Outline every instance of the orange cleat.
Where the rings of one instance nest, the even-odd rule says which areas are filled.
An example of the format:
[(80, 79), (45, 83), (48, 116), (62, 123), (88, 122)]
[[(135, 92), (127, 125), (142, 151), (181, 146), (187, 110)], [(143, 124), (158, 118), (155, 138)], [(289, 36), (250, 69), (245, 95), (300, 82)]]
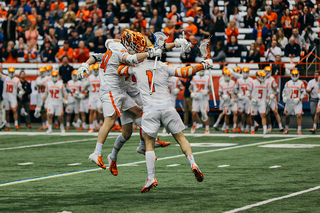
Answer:
[(55, 128), (58, 129), (59, 129), (59, 124), (55, 124)]
[(154, 176), (150, 181), (148, 178), (145, 184), (145, 185), (141, 191), (141, 193), (143, 193), (147, 192), (152, 188), (157, 186), (158, 184), (157, 180), (156, 180)]
[(233, 132), (237, 132), (237, 128), (235, 128), (237, 127), (233, 128)]
[(255, 125), (255, 133), (257, 131), (260, 125), (258, 123), (256, 127)]
[(251, 131), (251, 134), (255, 134), (255, 131)]
[(88, 133), (90, 133), (94, 132), (94, 130), (90, 128), (88, 128)]
[(227, 129), (223, 132), (225, 133), (229, 133), (229, 129)]
[(5, 131), (9, 131), (10, 129), (10, 127), (6, 127), (5, 130)]
[(316, 128), (314, 126), (311, 130), (310, 128), (310, 133), (311, 131), (314, 135), (316, 132)]
[(28, 126), (27, 124), (27, 128), (31, 128), (31, 127), (30, 123)]
[(109, 154), (108, 157), (109, 167), (109, 171), (113, 174), (111, 175), (117, 176), (118, 174), (117, 165), (116, 161), (115, 161), (111, 158), (111, 154)]
[(42, 125), (40, 128), (37, 129), (40, 131), (44, 129)]
[(244, 133), (249, 133), (249, 130), (245, 130)]
[(81, 128), (75, 127), (77, 128), (75, 129), (80, 131), (84, 129), (84, 127), (79, 127)]
[(18, 130), (20, 129), (20, 126), (15, 126), (15, 129)]
[(117, 131), (122, 132), (122, 129), (120, 125), (114, 125), (114, 127), (109, 131), (114, 131), (119, 130)]
[(194, 124), (191, 129), (191, 134), (193, 134), (195, 132), (196, 128), (196, 126)]
[(165, 147), (170, 145), (172, 143), (168, 142), (165, 142), (159, 139), (159, 136), (156, 140), (155, 148), (156, 147)]
[(96, 124), (94, 131), (99, 131), (99, 128)]
[(46, 126), (46, 129), (48, 129), (48, 126)]
[(139, 126), (135, 126), (134, 129), (135, 130), (139, 130), (140, 129)]
[(100, 123), (100, 127), (104, 126), (103, 125), (103, 123)]
[(66, 130), (70, 130), (70, 127), (68, 126), (67, 125)]
[(241, 127), (239, 125), (238, 130), (237, 132), (240, 133), (241, 131)]
[(96, 155), (98, 154), (93, 153), (89, 156), (89, 160), (90, 160), (95, 163), (95, 164), (103, 169), (106, 169), (106, 167), (103, 162), (102, 159), (103, 161), (102, 155), (100, 156)]
[(210, 134), (210, 131), (209, 130), (205, 130), (205, 134)]
[(289, 132), (288, 128), (287, 130), (286, 128), (283, 134), (288, 134)]
[(297, 133), (298, 135), (302, 135), (302, 134), (301, 130), (298, 130)]
[(193, 174), (194, 172), (195, 177), (198, 182), (202, 182), (204, 178), (203, 174), (200, 170), (197, 165), (192, 164), (192, 169), (191, 167)]

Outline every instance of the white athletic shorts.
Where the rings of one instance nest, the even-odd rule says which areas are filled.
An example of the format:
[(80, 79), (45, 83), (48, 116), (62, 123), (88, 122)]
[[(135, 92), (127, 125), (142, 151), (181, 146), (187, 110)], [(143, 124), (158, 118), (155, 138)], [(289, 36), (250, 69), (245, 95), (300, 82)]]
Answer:
[(250, 101), (246, 100), (247, 101), (239, 100), (238, 103), (238, 110), (239, 112), (243, 112), (247, 114), (250, 114), (249, 108), (250, 104)]
[(277, 106), (277, 104), (275, 100), (271, 100), (270, 109), (273, 111), (278, 109)]
[[(121, 118), (120, 116), (121, 123), (122, 125), (130, 123), (133, 123), (136, 117), (136, 115), (128, 110), (126, 111), (122, 111), (121, 114)], [(136, 96), (130, 96), (137, 105), (142, 108), (143, 107), (143, 103), (142, 98), (139, 92)]]
[(120, 111), (126, 111), (131, 108), (137, 105), (133, 99), (125, 92), (112, 91), (106, 91), (100, 90), (100, 99), (102, 103), (104, 117), (109, 117), (113, 115), (116, 112), (119, 117), (121, 117)]
[(208, 112), (209, 110), (209, 103), (208, 99), (201, 100), (197, 100), (193, 99), (192, 104), (192, 111), (197, 112)]
[(142, 117), (142, 130), (151, 137), (156, 138), (161, 124), (162, 121), (162, 123), (166, 129), (167, 132), (172, 134), (176, 134), (184, 130), (186, 128), (185, 127), (179, 115), (175, 109), (174, 108), (171, 108), (162, 110), (154, 111), (150, 111), (144, 112), (143, 116)]
[(17, 108), (17, 99), (4, 99), (3, 102), (3, 108), (6, 110), (10, 110), (16, 108)]
[(266, 113), (266, 103), (261, 102), (261, 104), (257, 105), (250, 105), (249, 107), (249, 111), (251, 115), (257, 115), (259, 111), (260, 115), (262, 113)]
[(176, 104), (176, 98), (178, 97), (171, 95), (171, 100), (173, 108), (175, 108)]
[(62, 116), (63, 114), (63, 104), (61, 103), (60, 105), (56, 105), (48, 104), (47, 109), (47, 114), (52, 114), (56, 116)]
[(88, 113), (88, 99), (82, 99), (84, 100), (80, 100), (79, 108), (79, 112), (83, 112)]
[(68, 113), (72, 113), (75, 112), (73, 113), (78, 114), (79, 112), (79, 103), (78, 101), (75, 103), (70, 104), (66, 107), (65, 111)]
[(99, 96), (91, 96), (89, 95), (87, 108), (93, 110), (99, 110), (97, 109), (102, 108), (101, 103)]
[(285, 115), (289, 114), (294, 115), (301, 114), (302, 112), (302, 102), (301, 102), (297, 104), (291, 103), (286, 103), (285, 105), (284, 114), (287, 114)]
[(320, 109), (320, 99), (317, 106), (318, 109)]

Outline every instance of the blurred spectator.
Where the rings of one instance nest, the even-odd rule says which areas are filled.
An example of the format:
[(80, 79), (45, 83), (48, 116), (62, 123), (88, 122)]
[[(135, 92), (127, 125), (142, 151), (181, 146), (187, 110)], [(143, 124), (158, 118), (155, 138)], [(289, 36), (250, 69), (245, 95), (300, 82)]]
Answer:
[(75, 69), (70, 65), (69, 66), (69, 62), (70, 62), (67, 56), (65, 55), (64, 57), (63, 55), (61, 59), (62, 63), (62, 64), (59, 69), (59, 74), (64, 84), (67, 84), (68, 81), (71, 80), (72, 76), (71, 78), (72, 71)]
[(120, 33), (119, 19), (118, 18), (114, 18), (113, 25), (111, 29), (110, 30), (110, 34), (111, 38), (115, 38), (115, 34), (120, 34)]
[(53, 19), (50, 15), (50, 12), (48, 11), (45, 12), (44, 20), (49, 20), (50, 21), (50, 25), (53, 26), (55, 25), (53, 24), (55, 24)]
[(285, 56), (290, 57), (295, 57), (300, 56), (300, 54), (301, 50), (300, 45), (295, 42), (295, 38), (294, 37), (290, 37), (289, 42), (285, 47)]
[(38, 41), (39, 32), (38, 31), (35, 25), (33, 24), (31, 24), (30, 28), (25, 33), (25, 37), (27, 40), (27, 42), (31, 42), (32, 45), (37, 45)]
[(271, 7), (270, 6), (266, 6), (265, 8), (266, 12), (262, 18), (267, 18), (268, 22), (269, 25), (271, 21), (273, 21), (277, 22), (278, 17), (277, 13), (271, 11)]
[(257, 49), (260, 53), (260, 57), (263, 57), (265, 52), (265, 44), (264, 46), (263, 41), (261, 37), (259, 37), (256, 39), (256, 43), (255, 44)]
[(37, 21), (36, 25), (37, 29), (42, 28), (40, 27), (44, 25), (43, 17), (40, 15), (37, 16)]
[[(101, 18), (103, 17), (102, 10), (98, 8), (98, 6), (95, 2), (93, 5), (93, 9), (90, 13), (89, 18), (92, 18), (93, 17), (93, 13), (97, 13), (98, 17)], [(109, 3), (108, 6), (110, 5)], [(112, 7), (112, 4), (111, 5)]]
[[(227, 9), (227, 11), (225, 11), (228, 15), (228, 16), (233, 13), (234, 9), (234, 7), (238, 6), (240, 1), (234, 0), (225, 0), (225, 6)], [(228, 18), (230, 17), (226, 17), (229, 21), (232, 20)]]
[(229, 19), (231, 20), (235, 20), (236, 22), (236, 27), (239, 28), (240, 26), (241, 16), (239, 15), (239, 11), (238, 7), (234, 7), (233, 12), (234, 13), (230, 14)]
[(279, 44), (281, 49), (284, 50), (285, 47), (288, 43), (288, 39), (284, 36), (284, 31), (281, 27), (278, 31), (277, 35), (278, 39), (278, 44)]
[(259, 36), (260, 37), (264, 40), (265, 40), (268, 34), (268, 29), (262, 22), (261, 18), (259, 18), (253, 29), (252, 34), (256, 40)]
[(74, 58), (75, 62), (81, 63), (86, 62), (89, 58), (90, 57), (89, 52), (90, 52), (88, 48), (85, 48), (85, 46), (84, 41), (79, 41), (79, 45), (78, 43), (79, 48), (75, 49), (74, 54)]
[(210, 11), (209, 9), (210, 16), (214, 23), (216, 23), (216, 19), (218, 16), (219, 11), (219, 7), (217, 6), (213, 7), (213, 3), (210, 1), (209, 5), (210, 7)]
[(118, 14), (117, 15), (118, 18), (120, 23), (129, 23), (130, 21), (130, 19), (128, 11), (126, 6), (123, 2), (120, 6), (120, 10)]
[(308, 26), (309, 26), (313, 27), (314, 25), (314, 18), (312, 14), (310, 14), (310, 12), (307, 6), (304, 6), (303, 11), (304, 12), (300, 12), (300, 17), (299, 15), (298, 23), (300, 23), (300, 32), (301, 32)]
[(65, 21), (65, 23), (74, 23), (76, 19), (76, 15), (74, 11), (72, 10), (72, 6), (70, 5), (68, 5), (68, 11), (64, 13), (63, 18)]
[(50, 42), (48, 41), (44, 43), (44, 45), (45, 49), (40, 52), (40, 55), (41, 61), (46, 63), (49, 62), (53, 63), (56, 62), (55, 59), (55, 54), (54, 50), (53, 50)]
[(41, 17), (45, 17), (46, 7), (46, 5), (44, 1), (42, 1), (39, 6), (38, 8), (37, 6), (37, 14), (43, 16)]
[(56, 57), (57, 57), (59, 61), (62, 61), (62, 59), (65, 55), (66, 56), (69, 62), (73, 62), (73, 60), (74, 50), (69, 46), (69, 42), (70, 41), (66, 40), (65, 39), (63, 47), (59, 49), (59, 50)]
[(270, 62), (274, 62), (275, 60), (276, 55), (281, 55), (281, 50), (278, 46), (277, 48), (277, 42), (276, 40), (272, 40), (271, 45), (271, 46), (265, 53), (265, 57), (266, 61)]
[(39, 28), (39, 34), (43, 37), (45, 37), (47, 34), (48, 36), (49, 30), (50, 25), (51, 27), (49, 19), (45, 19), (43, 22), (43, 26)]
[(283, 62), (282, 64), (281, 57), (282, 56), (278, 55), (276, 56), (276, 60), (275, 62), (271, 64), (272, 75), (284, 75), (285, 73), (285, 65)]
[[(149, 28), (147, 36), (148, 37), (147, 42), (147, 46), (152, 45), (154, 44), (155, 40), (153, 36), (153, 34), (155, 31), (154, 25), (150, 25)], [(171, 38), (164, 32), (168, 38), (166, 42), (170, 43), (167, 41)], [(173, 40), (173, 32), (172, 34), (172, 42)]]
[(64, 3), (60, 0), (55, 0), (54, 3), (52, 3), (50, 7), (50, 11), (56, 10), (55, 9), (56, 6), (54, 5), (57, 4), (59, 9), (63, 11), (64, 11), (65, 7)]
[(27, 42), (27, 47), (24, 51), (24, 62), (36, 62), (37, 60), (38, 52), (36, 48), (34, 48), (33, 44), (31, 42)]
[[(94, 27), (98, 24), (98, 20), (99, 18), (96, 12), (95, 14), (94, 12), (93, 17), (92, 19), (88, 19), (90, 20), (89, 24)], [(108, 26), (107, 23), (106, 26)]]
[[(204, 22), (204, 18), (203, 14), (202, 9), (201, 7), (198, 7), (196, 12), (196, 16), (194, 18), (194, 24), (197, 26), (198, 30), (197, 34), (196, 35), (196, 39), (199, 40), (200, 40), (202, 35), (200, 33), (200, 29), (202, 29), (203, 30), (205, 26)], [(211, 20), (210, 22), (213, 24), (213, 23)], [(209, 18), (210, 20), (210, 17)]]
[(63, 18), (64, 14), (63, 10), (60, 9), (59, 6), (58, 2), (55, 2), (54, 5), (54, 10), (51, 11), (50, 16), (53, 18), (54, 22), (58, 22), (59, 20), (59, 19)]
[[(84, 15), (82, 11), (79, 15), (79, 19), (75, 22), (75, 28), (78, 32), (80, 35), (84, 33), (86, 30), (85, 25), (86, 27), (87, 23), (83, 18)], [(102, 21), (101, 22), (102, 24)]]
[(68, 39), (68, 28), (67, 28), (63, 25), (65, 25), (65, 23), (64, 19), (60, 19), (59, 22), (59, 27), (56, 27), (55, 32), (56, 30), (57, 36), (57, 40), (64, 40)]
[(140, 10), (137, 14), (137, 17), (133, 23), (134, 24), (139, 23), (140, 27), (144, 28), (145, 29), (146, 29), (147, 23), (147, 22), (144, 18), (143, 14)]
[(25, 118), (26, 126), (29, 128), (31, 128), (30, 123), (30, 99), (29, 95), (32, 93), (31, 84), (27, 81), (25, 80), (26, 76), (25, 72), (22, 69), (20, 72), (20, 81), (24, 94), (21, 98), (18, 98), (17, 115), (18, 113), (18, 123), (20, 126), (21, 122), (21, 111), (22, 105), (24, 108), (26, 113)]
[[(186, 17), (193, 17), (193, 19), (196, 15), (197, 10), (198, 6), (198, 3), (196, 2), (194, 3), (193, 3), (191, 8), (186, 12)], [(201, 10), (201, 7), (200, 8)]]
[(211, 44), (213, 44), (215, 39), (215, 27), (212, 21), (209, 16), (205, 16), (204, 19), (204, 26), (203, 30), (201, 29), (199, 30), (200, 34), (202, 37), (202, 39), (208, 39), (211, 35), (210, 42), (211, 40)]
[(152, 5), (152, 0), (148, 0), (146, 1), (147, 3), (145, 6), (146, 17), (152, 17), (153, 15), (152, 16), (153, 10), (152, 6), (151, 3)]
[(22, 14), (21, 16), (21, 20), (18, 24), (18, 30), (19, 32), (23, 32), (24, 33), (28, 28), (30, 24), (30, 22), (27, 17), (26, 14)]
[(78, 32), (75, 30), (74, 30), (70, 33), (72, 33), (72, 37), (73, 38), (69, 39), (69, 44), (72, 49), (77, 49), (79, 45), (79, 42), (83, 40), (79, 37), (79, 36)]
[(17, 12), (13, 19), (14, 20), (18, 23), (21, 21), (21, 15), (25, 13), (24, 12), (23, 8), (19, 8), (17, 11)]
[(17, 50), (14, 49), (14, 43), (13, 41), (9, 41), (7, 45), (7, 48), (4, 49), (3, 52), (2, 56), (5, 58), (4, 63), (18, 63), (18, 55)]
[(229, 27), (227, 27), (225, 33), (228, 38), (227, 39), (227, 43), (231, 42), (230, 41), (230, 38), (233, 34), (236, 38), (237, 39), (238, 34), (239, 36), (239, 31), (237, 27), (236, 26), (236, 22), (235, 20), (231, 20), (229, 23)]
[(11, 13), (9, 13), (6, 20), (3, 22), (1, 27), (3, 31), (3, 35), (4, 41), (3, 45), (6, 46), (7, 42), (10, 41), (15, 41), (15, 34), (16, 26), (17, 26), (15, 21), (12, 20), (13, 16)]
[(141, 12), (144, 17), (146, 16), (146, 12), (145, 11), (141, 9), (141, 4), (138, 2), (134, 3), (134, 1), (132, 1), (133, 4), (131, 5), (134, 5), (134, 12), (135, 13), (131, 14), (132, 19), (133, 17), (138, 18), (138, 13)]
[(252, 10), (249, 6), (247, 10), (247, 14), (248, 15), (244, 16), (244, 27), (247, 28), (253, 28), (255, 23), (255, 16), (252, 12)]
[(292, 19), (291, 14), (289, 8), (286, 8), (283, 13), (283, 15), (281, 19), (281, 23), (283, 31), (284, 31), (284, 35), (287, 37), (290, 37), (292, 34), (292, 27), (293, 29), (292, 23)]
[(149, 24), (149, 26), (154, 25), (155, 27), (155, 32), (161, 31), (162, 27), (163, 19), (159, 14), (158, 16), (158, 11), (157, 9), (153, 9), (151, 17)]
[(50, 35), (48, 35), (44, 38), (43, 42), (42, 46), (41, 44), (40, 52), (44, 50), (45, 50), (45, 44), (46, 42), (50, 42), (52, 51), (53, 51), (53, 54), (56, 55), (56, 54), (59, 50), (59, 47), (57, 43), (56, 43), (52, 40)]
[(6, 9), (5, 11), (4, 4), (0, 4), (0, 18), (4, 18), (3, 19), (7, 18), (8, 11), (7, 13)]
[[(83, 5), (81, 6), (80, 6), (78, 11), (76, 15), (76, 17), (80, 19), (81, 17), (84, 21), (88, 22), (89, 17), (90, 13), (90, 11), (86, 9), (87, 8)], [(82, 13), (82, 15), (80, 18), (80, 14)]]
[[(224, 49), (224, 43), (222, 41), (218, 41), (216, 45), (216, 48), (215, 48), (213, 57), (211, 58), (213, 61), (214, 62), (225, 62), (226, 55)], [(222, 65), (219, 66), (222, 67)]]
[(108, 4), (106, 13), (105, 14), (105, 25), (108, 27), (109, 24), (112, 24), (115, 17), (115, 13), (113, 11), (113, 4)]
[(194, 0), (184, 0), (182, 1), (184, 5), (184, 10), (185, 8), (184, 12), (187, 13), (188, 10), (192, 8), (192, 4), (193, 6), (196, 1)]
[(255, 43), (253, 43), (250, 45), (250, 49), (251, 50), (247, 51), (246, 60), (247, 63), (255, 63), (260, 62), (260, 54), (259, 50), (257, 50)]
[(320, 2), (318, 2), (317, 5), (315, 12), (313, 13), (316, 20), (318, 20), (320, 16)]
[(278, 0), (273, 0), (272, 3), (271, 7), (271, 11), (277, 13), (277, 14), (281, 14), (286, 7), (286, 5), (278, 2), (280, 1)]
[(277, 34), (277, 30), (276, 23), (275, 21), (271, 21), (270, 26), (270, 30), (269, 28), (266, 40), (267, 42), (271, 41), (272, 36)]
[(305, 41), (305, 47), (306, 49), (308, 45), (308, 47), (314, 46), (314, 39), (316, 38), (316, 34), (312, 31), (311, 27), (306, 27), (302, 32), (301, 37), (303, 37)]
[(101, 19), (99, 18), (97, 21), (97, 25), (93, 28), (94, 34), (97, 30), (101, 29), (105, 35), (106, 33), (107, 35), (107, 26), (106, 28), (105, 24), (103, 24)]
[(185, 31), (186, 39), (189, 40), (189, 38), (191, 35), (195, 36), (198, 31), (198, 29), (196, 25), (194, 25), (194, 19), (193, 17), (189, 17), (187, 18), (187, 22), (188, 26), (185, 29)]
[(31, 10), (31, 14), (27, 16), (29, 21), (32, 23), (30, 24), (36, 25), (37, 23), (37, 15), (38, 17), (37, 12), (35, 7), (32, 7)]
[(21, 8), (23, 9), (24, 13), (26, 13), (30, 14), (31, 12), (31, 6), (27, 4), (27, 0), (20, 0), (20, 7), (19, 5), (18, 9)]
[(223, 41), (224, 43), (225, 37), (225, 29), (227, 25), (226, 18), (223, 17), (222, 12), (218, 10), (217, 17), (215, 19), (215, 41)]
[[(100, 9), (102, 10), (102, 14), (105, 14), (106, 12), (107, 4), (108, 0), (97, 0), (96, 2), (99, 8)], [(114, 13), (117, 13), (118, 11), (117, 9), (117, 12), (115, 7), (114, 9)], [(121, 0), (117, 0), (116, 1), (116, 3), (119, 1), (121, 2)]]
[(226, 56), (229, 57), (240, 57), (241, 55), (241, 53), (242, 49), (240, 45), (238, 45), (237, 41), (236, 36), (232, 35), (230, 38), (230, 42), (228, 44), (227, 42), (226, 51), (227, 51)]
[(183, 25), (182, 19), (179, 13), (177, 13), (177, 7), (175, 5), (171, 5), (171, 11), (167, 16), (166, 15), (167, 19), (170, 19), (172, 23), (174, 28), (175, 28), (174, 34), (174, 38), (178, 38), (179, 36), (180, 31), (181, 33), (182, 23)]
[(58, 38), (58, 36), (54, 28), (49, 28), (49, 34), (50, 36), (52, 41), (57, 44), (58, 42), (57, 36)]
[(90, 11), (93, 10), (94, 1), (90, 0), (86, 0), (85, 3), (86, 1), (85, 5), (85, 8)]
[[(164, 4), (165, 4), (165, 1), (163, 0), (153, 0), (152, 3), (152, 8), (157, 8), (159, 15), (161, 15), (163, 18), (166, 14), (166, 8)], [(178, 6), (177, 12), (178, 10), (180, 13), (180, 1), (178, 1), (179, 3), (177, 4)], [(171, 8), (171, 4), (174, 4), (174, 1), (172, 0), (169, 3)]]
[(21, 37), (20, 37), (17, 44), (14, 46), (14, 49), (16, 49), (18, 54), (18, 57), (24, 57), (24, 51), (27, 47), (28, 46), (24, 43), (24, 39)]
[(107, 38), (106, 37), (104, 34), (103, 30), (101, 29), (100, 29), (95, 32), (94, 46), (95, 48), (94, 52), (97, 53), (105, 53), (106, 51), (105, 42)]
[[(91, 46), (93, 47), (94, 47), (94, 43), (93, 45), (94, 40), (94, 36), (93, 29), (91, 25), (87, 25), (86, 28), (86, 32), (83, 34), (82, 39), (83, 37), (83, 41), (85, 41), (85, 46), (89, 47), (90, 51), (91, 49), (92, 51)], [(90, 42), (92, 44), (90, 45)]]
[(305, 47), (305, 42), (304, 37), (303, 37), (300, 35), (299, 34), (298, 28), (293, 28), (292, 33), (292, 38), (293, 36), (295, 40), (295, 44), (296, 42), (299, 46), (300, 44), (300, 49), (301, 49)]
[(188, 63), (188, 62), (190, 63), (195, 62), (195, 59), (198, 53), (200, 52), (198, 47), (197, 45), (198, 43), (194, 35), (191, 35), (189, 38), (190, 41), (192, 45), (191, 47), (191, 51), (189, 53), (185, 53), (185, 57), (186, 56), (184, 59), (181, 55), (180, 58), (183, 64), (184, 63)]

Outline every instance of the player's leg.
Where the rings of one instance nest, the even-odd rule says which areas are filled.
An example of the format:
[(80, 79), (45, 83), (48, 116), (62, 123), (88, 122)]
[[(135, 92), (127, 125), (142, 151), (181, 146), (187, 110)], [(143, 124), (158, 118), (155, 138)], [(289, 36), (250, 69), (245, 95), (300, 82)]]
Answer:
[(198, 111), (194, 111), (194, 108), (192, 111), (192, 118), (193, 124), (191, 129), (191, 133), (194, 133), (196, 129), (197, 122), (198, 118), (197, 120), (198, 116)]
[(319, 120), (320, 112), (320, 101), (316, 110), (316, 113), (313, 120), (314, 120), (313, 127), (310, 131), (310, 132), (315, 133), (316, 131), (317, 125)]
[(228, 133), (229, 131), (229, 123), (230, 115), (225, 114), (224, 121), (225, 125), (226, 123), (226, 128), (225, 133)]
[(93, 132), (95, 128), (94, 123), (95, 118), (96, 120), (96, 110), (92, 109), (89, 109), (89, 132)]
[(52, 128), (53, 118), (54, 109), (52, 105), (50, 105), (49, 107), (48, 105), (47, 111), (48, 109), (47, 114), (48, 128), (49, 129), (45, 132), (50, 133), (52, 132)]
[(296, 114), (298, 127), (297, 134), (300, 135), (301, 135), (302, 123), (302, 114), (300, 113), (298, 114)]
[(5, 131), (9, 131), (10, 129), (10, 105), (9, 101), (5, 99), (4, 101), (3, 99), (3, 106), (5, 117), (6, 122), (6, 126)]
[(274, 114), (278, 123), (279, 129), (281, 132), (285, 129), (282, 127), (281, 118), (278, 112), (278, 110), (276, 107), (273, 111)]
[(237, 132), (237, 128), (238, 116), (238, 112), (239, 111), (235, 110), (233, 112), (233, 132)]
[(18, 120), (17, 105), (17, 100), (11, 100), (9, 101), (10, 105), (11, 108), (13, 113), (14, 123), (16, 129), (17, 131), (20, 127), (19, 126)]
[(61, 133), (65, 133), (64, 123), (63, 110), (63, 104), (59, 105), (56, 105), (55, 108), (55, 117), (56, 115), (60, 123), (60, 129)]
[(290, 116), (290, 114), (286, 112), (285, 119), (285, 130), (283, 134), (288, 134), (289, 130)]
[(239, 132), (243, 131), (244, 121), (244, 115), (242, 111), (238, 110), (238, 124), (239, 124), (237, 132)]
[[(67, 106), (66, 110), (67, 114), (66, 119), (66, 130), (69, 130), (70, 128), (70, 124), (71, 118), (73, 111), (73, 104), (71, 104)], [(59, 117), (58, 119), (60, 120)]]
[[(216, 122), (213, 127), (216, 128), (214, 129), (218, 131), (218, 127), (220, 122), (222, 119), (224, 115), (224, 114), (222, 111), (219, 115), (217, 120), (216, 121)], [(224, 124), (225, 126), (225, 121)]]
[(244, 132), (245, 133), (249, 133), (249, 129), (251, 125), (252, 127), (251, 121), (251, 117), (250, 113), (247, 113), (246, 116), (246, 128)]
[(6, 123), (5, 114), (5, 110), (4, 101), (0, 99), (0, 130), (5, 127)]
[(267, 126), (268, 128), (272, 128), (271, 119), (270, 111), (268, 112), (267, 112), (266, 116)]

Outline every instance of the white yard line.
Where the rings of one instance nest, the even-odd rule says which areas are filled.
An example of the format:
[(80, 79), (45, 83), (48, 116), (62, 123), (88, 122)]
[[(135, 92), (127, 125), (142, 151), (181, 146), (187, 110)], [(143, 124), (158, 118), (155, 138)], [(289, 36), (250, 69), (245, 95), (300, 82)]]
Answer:
[(297, 192), (287, 195), (275, 198), (274, 198), (260, 202), (253, 204), (249, 205), (239, 208), (225, 212), (226, 213), (235, 213), (241, 211), (250, 209), (254, 207), (260, 206), (276, 201), (292, 197), (302, 194), (310, 192), (316, 190), (320, 189), (320, 186), (318, 186), (305, 190)]

